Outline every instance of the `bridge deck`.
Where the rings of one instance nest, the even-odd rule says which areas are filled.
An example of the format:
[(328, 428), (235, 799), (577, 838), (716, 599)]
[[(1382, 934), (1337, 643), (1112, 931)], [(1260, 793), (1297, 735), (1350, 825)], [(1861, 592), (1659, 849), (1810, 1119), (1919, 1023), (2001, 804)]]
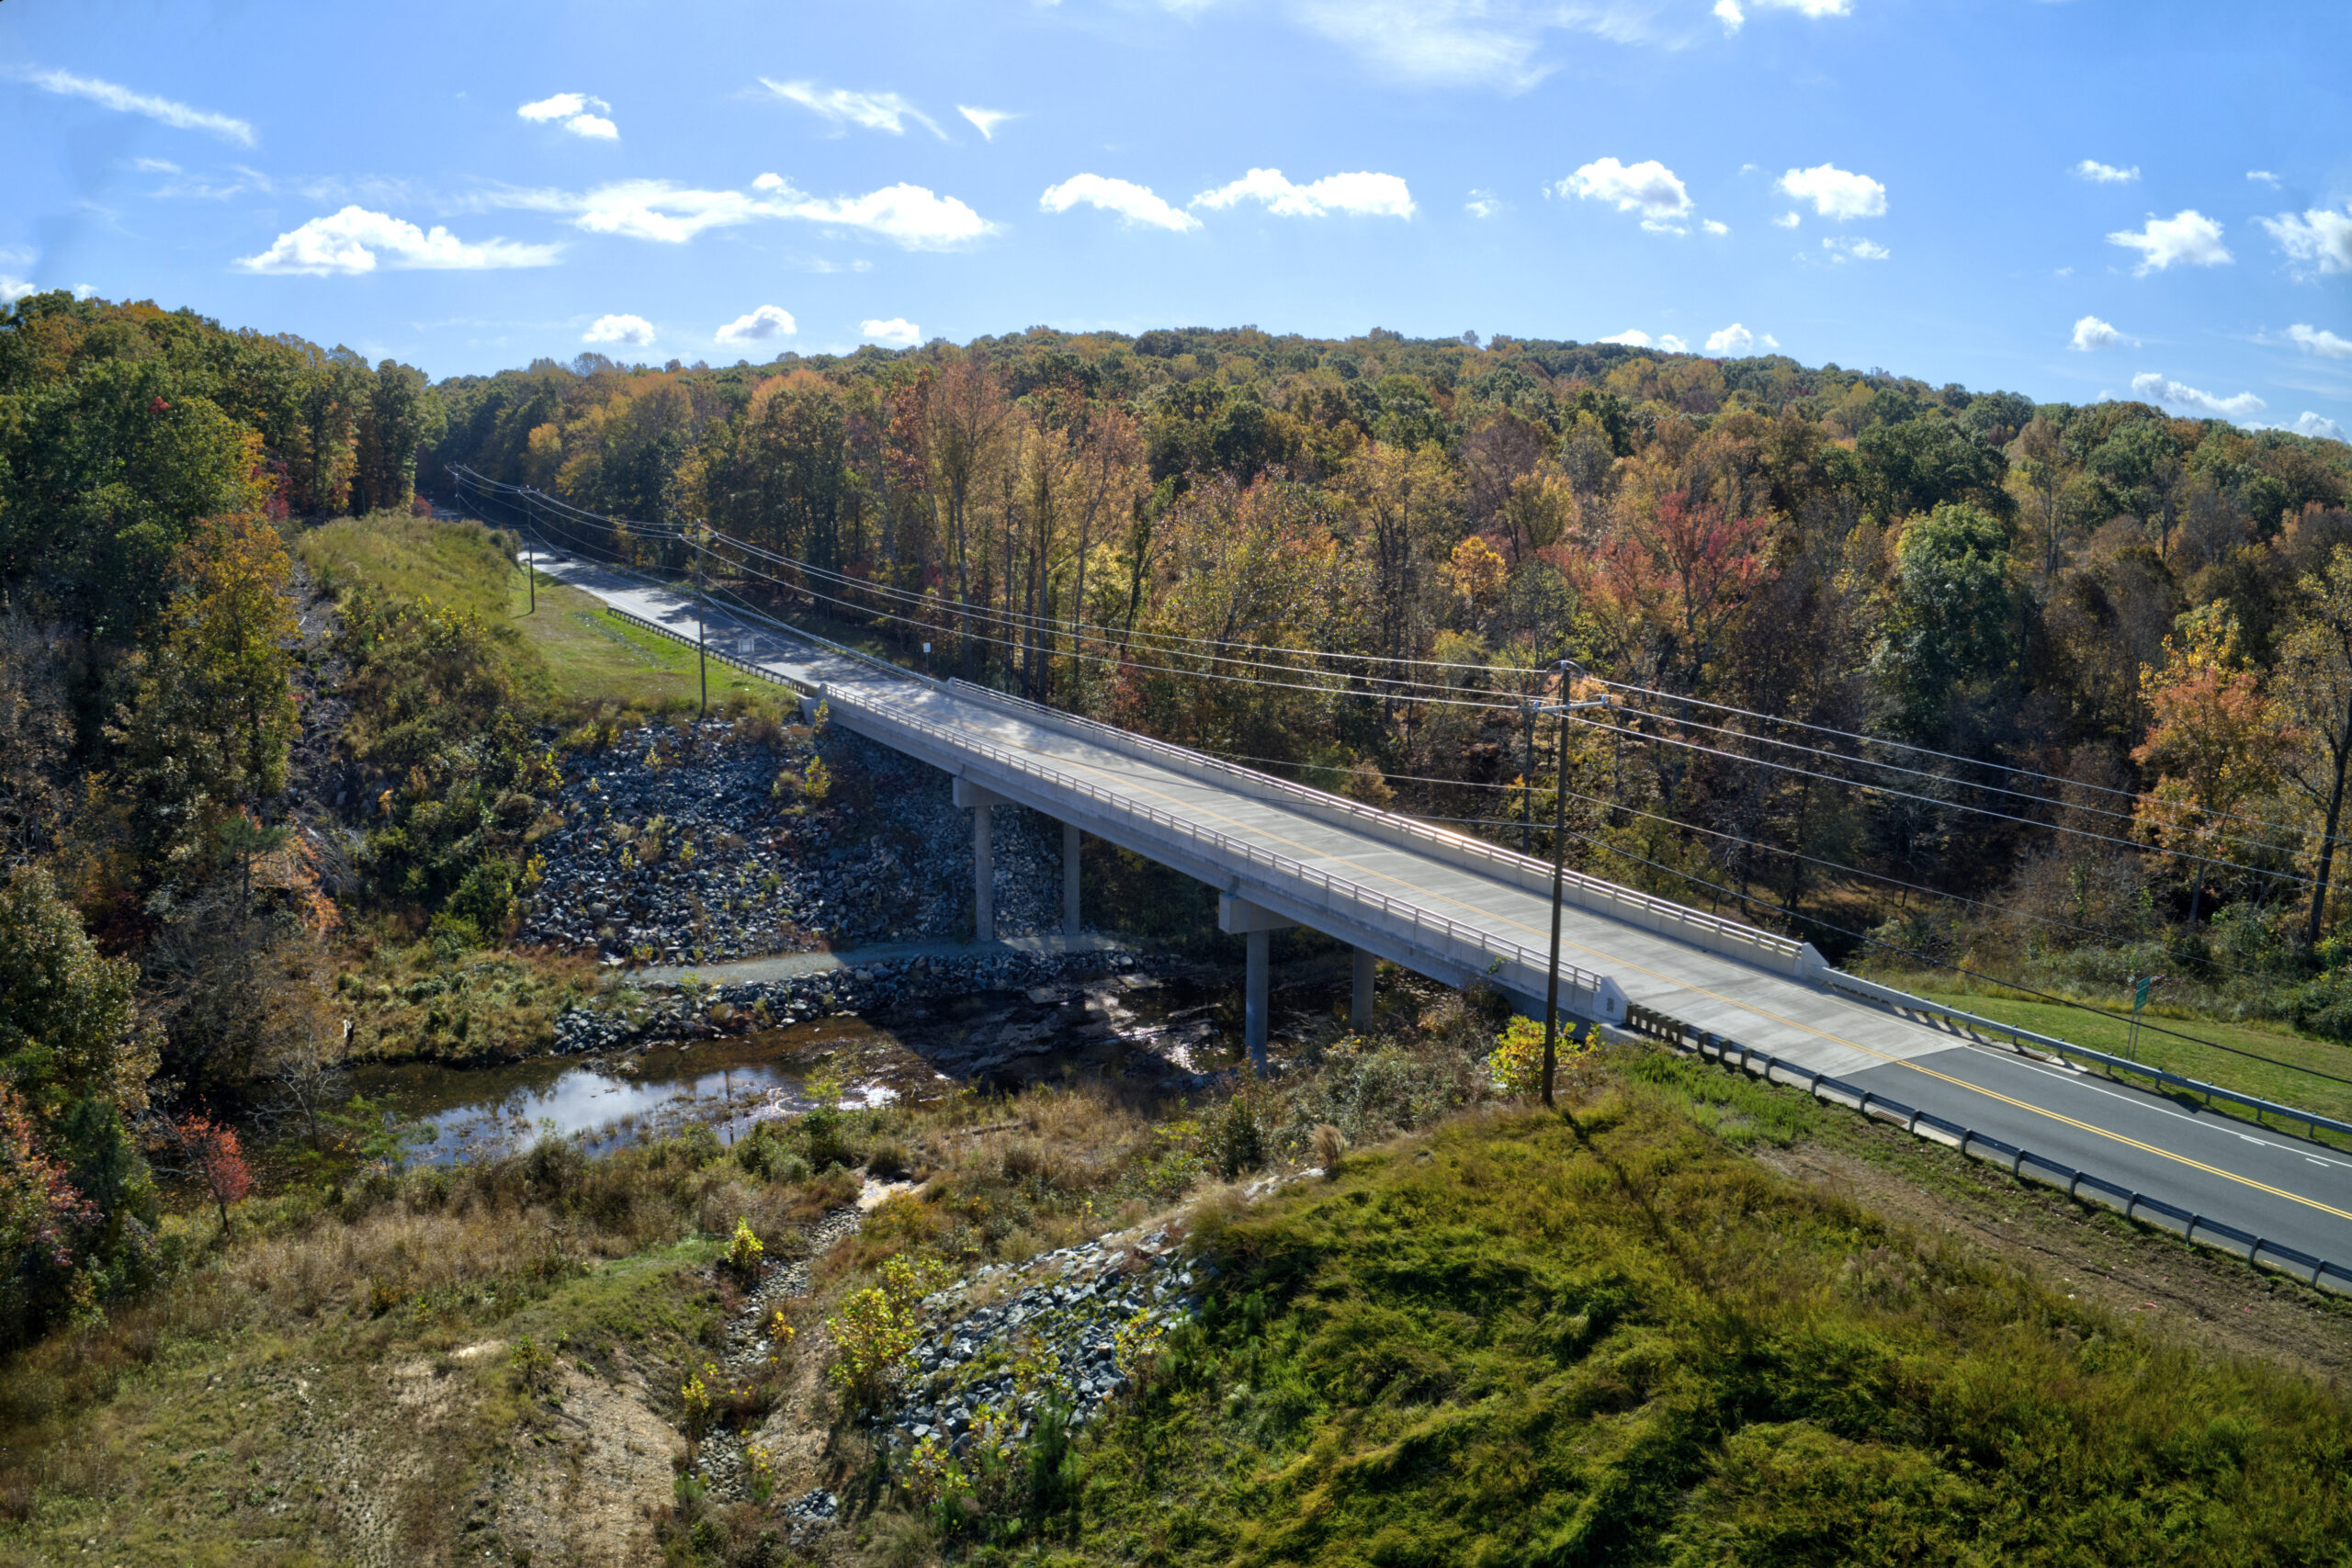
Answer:
[[(1318, 807), (1305, 792), (1261, 794), (1230, 775), (977, 691), (915, 681), (769, 628), (712, 615), (710, 647), (841, 697), (844, 721), (1016, 800), (1046, 808), (1288, 915), (1459, 984), (1477, 972), (1459, 944), (1465, 931), (1496, 953), (1521, 953), (1491, 968), (1521, 998), (1542, 991), (1522, 959), (1547, 947), (1551, 907), (1546, 889), (1454, 853), (1374, 830), (1337, 803)], [(2352, 1161), (2329, 1147), (2207, 1112), (2188, 1103), (1975, 1044), (1782, 972), (1589, 908), (1567, 907), (1563, 917), (1563, 960), (1614, 982), (1626, 998), (1765, 1051), (2335, 1262), (2352, 1264)], [(684, 596), (584, 561), (544, 556), (542, 569), (628, 613), (694, 635), (695, 611)], [(1461, 928), (1452, 961), (1399, 924), (1402, 908)], [(1302, 876), (1273, 867), (1274, 857), (1357, 892), (1294, 897)], [(1588, 995), (1565, 997), (1566, 1005), (1591, 1011)]]

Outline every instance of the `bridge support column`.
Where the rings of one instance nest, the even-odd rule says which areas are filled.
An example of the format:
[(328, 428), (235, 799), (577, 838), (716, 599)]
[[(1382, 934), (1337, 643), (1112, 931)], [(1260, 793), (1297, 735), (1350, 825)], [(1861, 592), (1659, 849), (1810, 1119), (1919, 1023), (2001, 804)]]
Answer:
[(1075, 939), (1081, 934), (1080, 886), (1080, 830), (1075, 823), (1063, 824), (1063, 928), (1065, 936)]
[(1002, 802), (1002, 798), (959, 777), (953, 784), (954, 804), (973, 810), (975, 884), (975, 942), (985, 942), (995, 941), (991, 807)]
[(1245, 1043), (1254, 1066), (1262, 1068), (1266, 1064), (1270, 1005), (1270, 933), (1296, 924), (1270, 910), (1230, 895), (1220, 895), (1218, 906), (1219, 930), (1246, 936), (1247, 951), (1245, 979)]
[(1376, 957), (1370, 950), (1354, 948), (1351, 1023), (1358, 1031), (1369, 1030), (1374, 1021), (1374, 987)]

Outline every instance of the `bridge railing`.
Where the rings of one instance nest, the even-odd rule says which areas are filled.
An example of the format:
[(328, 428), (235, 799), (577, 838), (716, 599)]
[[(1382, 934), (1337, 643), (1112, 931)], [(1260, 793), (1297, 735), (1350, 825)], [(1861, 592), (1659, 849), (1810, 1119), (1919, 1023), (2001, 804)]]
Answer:
[[(1269, 892), (1287, 902), (1354, 919), (1418, 945), (1448, 965), (1469, 975), (1515, 979), (1523, 992), (1541, 993), (1549, 966), (1549, 955), (1406, 899), (1374, 890), (1251, 841), (1211, 829), (1102, 785), (1059, 771), (1024, 753), (835, 688), (824, 694), (835, 715), (858, 721), (853, 727), (912, 731), (944, 752), (978, 757), (1053, 790), (1099, 803), (1130, 820), (1141, 820), (1184, 841), (1207, 863), (1261, 869), (1272, 876), (1261, 879)], [(1623, 1017), (1625, 998), (1614, 980), (1564, 962), (1558, 970), (1566, 1002), (1579, 1012), (1614, 1021)]]
[[(1396, 843), (1477, 864), (1477, 868), (1548, 897), (1552, 872), (1550, 863), (1394, 813), (1010, 694), (952, 679), (949, 691), (1086, 734), (1103, 743), (1193, 773), (1240, 785), (1263, 798), (1278, 799), (1328, 818), (1341, 818)], [(1824, 963), (1812, 945), (1571, 870), (1563, 874), (1563, 898), (1577, 907), (1805, 980), (1818, 978)]]

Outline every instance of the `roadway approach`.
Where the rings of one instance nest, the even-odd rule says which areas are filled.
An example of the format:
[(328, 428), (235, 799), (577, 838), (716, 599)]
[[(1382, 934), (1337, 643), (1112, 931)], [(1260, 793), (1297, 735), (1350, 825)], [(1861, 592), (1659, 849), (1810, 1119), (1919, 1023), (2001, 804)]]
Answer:
[[(1356, 947), (1354, 1012), (1368, 1022), (1376, 957), (1457, 987), (1484, 981), (1540, 1019), (1551, 928), (1550, 866), (1484, 842), (964, 682), (926, 680), (765, 619), (696, 604), (689, 595), (569, 554), (537, 553), (537, 570), (689, 643), (703, 636), (711, 655), (796, 685), (843, 727), (952, 774), (956, 804), (973, 808), (978, 936), (994, 936), (990, 807), (1014, 802), (1064, 823), (1065, 930), (1077, 932), (1079, 834), (1091, 833), (1216, 886), (1221, 927), (1247, 940), (1245, 1028), (1252, 1052), (1263, 1052), (1271, 931), (1307, 925)], [(2326, 1285), (2352, 1288), (2352, 1157), (2329, 1145), (2052, 1061), (1965, 1038), (1836, 987), (1871, 987), (1830, 970), (1809, 945), (1571, 873), (1564, 906), (1560, 999), (1567, 1015), (1622, 1027), (1631, 1008), (1664, 1015), (1795, 1067), (1912, 1108), (2328, 1264)], [(2320, 1282), (2321, 1270), (2300, 1263), (2291, 1271)]]

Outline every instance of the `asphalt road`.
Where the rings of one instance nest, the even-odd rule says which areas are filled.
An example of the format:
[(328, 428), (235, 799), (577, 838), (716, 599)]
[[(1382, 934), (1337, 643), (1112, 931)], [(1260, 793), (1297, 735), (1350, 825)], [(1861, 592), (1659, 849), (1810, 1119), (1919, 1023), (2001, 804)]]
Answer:
[[(1605, 915), (1571, 908), (1564, 919), (1564, 959), (1613, 979), (1633, 1001), (2179, 1206), (2352, 1269), (2352, 1161), (2331, 1148), (2076, 1070), (1960, 1040), (1891, 1011)], [(807, 683), (821, 683), (937, 726), (952, 738), (1002, 749), (1140, 812), (1156, 809), (1336, 875), (1384, 900), (1408, 903), (1524, 949), (1542, 950), (1549, 937), (1549, 897), (1478, 867), (1372, 834), (1344, 819), (1237, 789), (1207, 771), (1137, 754), (1079, 726), (905, 678), (777, 631), (713, 612), (709, 646)], [(540, 569), (628, 613), (694, 636), (696, 612), (685, 596), (572, 558), (543, 554)]]

